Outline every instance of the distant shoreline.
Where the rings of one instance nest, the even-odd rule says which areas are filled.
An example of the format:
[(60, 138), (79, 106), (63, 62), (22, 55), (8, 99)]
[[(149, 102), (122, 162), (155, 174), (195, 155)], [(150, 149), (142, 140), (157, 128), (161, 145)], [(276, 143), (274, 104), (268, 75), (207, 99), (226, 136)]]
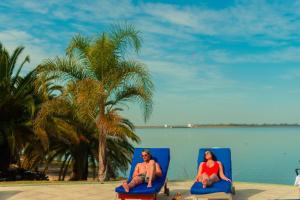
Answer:
[(196, 124), (190, 124), (188, 125), (162, 125), (144, 126), (136, 126), (137, 129), (146, 129), (165, 128), (259, 128), (263, 127), (267, 128), (278, 127), (278, 128), (283, 127), (281, 128), (288, 127), (295, 127), (300, 128), (300, 124), (202, 124), (204, 125)]

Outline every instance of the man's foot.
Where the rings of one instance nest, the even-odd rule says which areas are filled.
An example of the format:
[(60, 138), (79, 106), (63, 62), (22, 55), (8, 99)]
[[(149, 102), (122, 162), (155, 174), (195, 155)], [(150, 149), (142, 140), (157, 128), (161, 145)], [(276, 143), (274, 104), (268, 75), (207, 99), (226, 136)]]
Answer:
[(152, 187), (152, 183), (148, 183), (147, 187), (149, 188)]
[(123, 184), (122, 185), (126, 192), (129, 192), (129, 187), (127, 182), (123, 182)]

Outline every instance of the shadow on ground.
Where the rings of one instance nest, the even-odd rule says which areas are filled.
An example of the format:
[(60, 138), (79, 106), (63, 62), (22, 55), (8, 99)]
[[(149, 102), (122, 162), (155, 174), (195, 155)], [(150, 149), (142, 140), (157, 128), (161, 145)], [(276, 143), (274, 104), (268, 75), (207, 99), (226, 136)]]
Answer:
[(190, 191), (189, 190), (181, 189), (173, 189), (170, 191), (170, 195), (168, 197), (166, 194), (160, 193), (158, 196), (157, 200), (171, 200), (172, 198), (177, 196), (178, 192), (181, 194), (182, 200), (184, 197), (188, 197), (190, 195)]
[[(266, 190), (252, 189), (240, 189), (238, 190), (237, 190), (235, 195), (233, 195), (233, 200), (247, 200), (251, 197), (255, 195), (265, 191)], [(182, 189), (176, 189), (170, 191), (170, 196), (167, 197), (165, 194), (159, 194), (158, 196), (158, 200), (170, 200), (174, 197), (179, 193), (181, 194), (182, 198), (186, 198), (191, 197), (190, 190)], [(213, 196), (208, 199), (213, 200), (222, 200), (226, 198), (213, 198)]]
[(252, 189), (241, 189), (237, 190), (235, 195), (233, 195), (233, 199), (236, 200), (234, 199), (239, 200), (246, 200), (253, 196), (257, 194), (265, 191), (266, 190)]
[(23, 191), (0, 191), (0, 200), (6, 200), (11, 197)]
[(174, 196), (175, 198), (179, 192), (180, 193), (182, 197), (186, 197), (190, 196), (190, 190), (184, 189), (177, 189), (170, 191), (170, 196), (169, 196), (171, 200)]

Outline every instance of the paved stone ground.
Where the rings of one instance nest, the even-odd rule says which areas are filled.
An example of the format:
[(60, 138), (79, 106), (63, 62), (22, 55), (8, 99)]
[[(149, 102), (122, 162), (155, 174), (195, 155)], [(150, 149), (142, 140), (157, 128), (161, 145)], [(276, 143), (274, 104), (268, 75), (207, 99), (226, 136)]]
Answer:
[[(38, 185), (22, 185), (0, 186), (0, 200), (45, 200), (49, 199), (54, 200), (112, 200), (117, 199), (114, 189), (121, 182), (110, 182), (103, 184), (96, 183), (82, 184), (66, 184), (58, 185), (60, 184)], [(236, 195), (232, 196), (234, 200), (247, 200), (245, 199), (253, 200), (296, 199), (300, 199), (300, 189), (292, 186), (266, 184), (244, 183), (234, 183), (236, 190)], [(183, 182), (170, 182), (169, 186), (171, 194), (168, 198), (163, 194), (158, 194), (158, 200), (170, 200), (177, 192), (181, 192), (183, 199), (190, 197), (189, 189), (192, 184), (191, 180)], [(209, 199), (221, 199), (221, 196), (217, 196)], [(206, 198), (198, 198), (202, 200)]]

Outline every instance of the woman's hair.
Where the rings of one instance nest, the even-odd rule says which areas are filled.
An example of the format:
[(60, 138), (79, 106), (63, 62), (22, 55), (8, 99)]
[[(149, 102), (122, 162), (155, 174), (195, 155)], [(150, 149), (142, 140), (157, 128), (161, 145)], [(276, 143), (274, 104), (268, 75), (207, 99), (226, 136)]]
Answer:
[(149, 149), (143, 149), (142, 152), (146, 153), (150, 156), (150, 160), (152, 157), (151, 153)]
[(212, 151), (208, 150), (206, 150), (204, 154), (204, 158), (203, 159), (205, 163), (207, 160), (205, 156), (206, 151), (207, 152), (211, 152), (210, 153), (212, 157), (212, 160), (215, 161), (217, 161), (217, 158)]

